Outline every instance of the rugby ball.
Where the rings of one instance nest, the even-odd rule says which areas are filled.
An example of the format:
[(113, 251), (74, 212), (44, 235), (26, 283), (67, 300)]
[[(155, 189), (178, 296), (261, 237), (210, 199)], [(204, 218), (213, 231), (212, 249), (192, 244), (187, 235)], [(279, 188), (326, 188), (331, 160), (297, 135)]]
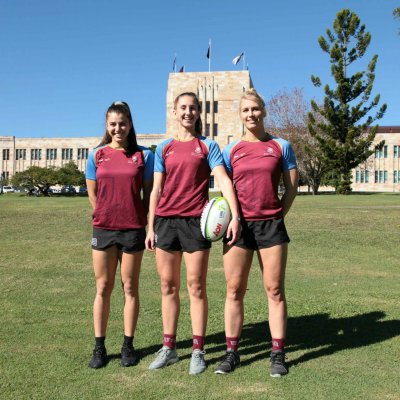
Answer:
[(210, 241), (217, 241), (221, 239), (225, 233), (228, 227), (231, 218), (231, 214), (228, 202), (226, 200), (224, 197), (215, 197), (207, 203), (202, 213), (200, 225), (201, 225), (201, 231), (204, 238)]

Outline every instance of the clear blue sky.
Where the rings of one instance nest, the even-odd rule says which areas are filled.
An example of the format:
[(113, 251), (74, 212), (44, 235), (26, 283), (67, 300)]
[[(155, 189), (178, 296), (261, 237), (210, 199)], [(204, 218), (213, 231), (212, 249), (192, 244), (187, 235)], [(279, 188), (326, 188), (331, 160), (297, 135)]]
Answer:
[(100, 136), (103, 132), (105, 110), (113, 100), (125, 100), (131, 105), (136, 131), (140, 133), (165, 133), (167, 81), (176, 52), (178, 69), (184, 64), (187, 71), (208, 71), (208, 62), (206, 55), (209, 37), (212, 39), (212, 70), (233, 70), (242, 68), (242, 64), (232, 65), (232, 59), (244, 50), (254, 85), (267, 99), (282, 89), (303, 88), (307, 99), (323, 99), (322, 89), (313, 88), (310, 79), (311, 74), (320, 76), (323, 83), (330, 83), (328, 55), (320, 50), (317, 40), (333, 22), (337, 12), (346, 7), (356, 12), (372, 36), (372, 43), (365, 57), (356, 63), (355, 70), (363, 70), (375, 52), (379, 55), (373, 94), (381, 93), (381, 103), (386, 102), (389, 108), (379, 125), (400, 125), (400, 20), (393, 20), (392, 10), (400, 5), (400, 0), (284, 0), (280, 1), (198, 0), (139, 1), (121, 0), (114, 2), (107, 0), (0, 0), (0, 135), (14, 135), (18, 137), (57, 137)]

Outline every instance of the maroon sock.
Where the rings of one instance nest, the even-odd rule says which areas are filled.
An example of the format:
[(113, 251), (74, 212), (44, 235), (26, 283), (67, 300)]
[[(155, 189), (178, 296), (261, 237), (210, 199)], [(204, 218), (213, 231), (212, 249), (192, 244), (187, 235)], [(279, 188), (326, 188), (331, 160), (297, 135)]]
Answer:
[(203, 350), (204, 347), (205, 337), (201, 336), (193, 335), (193, 350), (200, 349), (198, 350)]
[(272, 338), (272, 351), (284, 351), (284, 347), (285, 343), (284, 344), (284, 339), (276, 339)]
[(172, 349), (174, 349), (176, 346), (176, 335), (167, 334), (163, 334), (163, 346), (166, 346)]
[(235, 351), (235, 353), (238, 349), (239, 343), (240, 338), (238, 337), (226, 337), (226, 344), (228, 349), (231, 349)]

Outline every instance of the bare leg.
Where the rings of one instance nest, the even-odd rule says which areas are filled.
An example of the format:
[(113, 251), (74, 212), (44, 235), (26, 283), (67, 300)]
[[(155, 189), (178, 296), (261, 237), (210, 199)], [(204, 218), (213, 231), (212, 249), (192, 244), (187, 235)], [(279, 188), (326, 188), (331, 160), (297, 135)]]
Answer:
[(204, 336), (206, 331), (208, 315), (208, 301), (206, 289), (206, 283), (209, 254), (209, 249), (205, 250), (201, 250), (190, 253), (185, 252), (184, 256), (187, 272), (187, 286), (190, 299), (190, 309), (193, 335)]
[(124, 315), (124, 332), (126, 336), (134, 336), (138, 318), (139, 310), (139, 277), (143, 251), (130, 253), (120, 252), (121, 268), (121, 279), (125, 296)]
[(284, 339), (286, 335), (287, 317), (287, 309), (284, 286), (285, 272), (287, 257), (288, 243), (259, 250), (258, 256), (263, 275), (263, 280), (264, 286), (268, 299), (269, 321), (270, 330), (272, 338), (279, 339)]
[(118, 250), (115, 245), (104, 250), (92, 250), (93, 258), (93, 264), (96, 282), (96, 294), (93, 307), (93, 314), (95, 337), (102, 337), (106, 335), (106, 332), (110, 308), (110, 298), (114, 285), (116, 269), (118, 264)]
[(240, 337), (243, 325), (244, 317), (244, 307), (243, 302), (247, 287), (248, 278), (253, 256), (253, 251), (235, 246), (230, 246), (224, 245), (224, 266), (226, 282), (225, 322), (225, 333), (227, 337)]
[(182, 256), (182, 252), (176, 251), (168, 251), (157, 248), (156, 251), (156, 258), (158, 273), (160, 277), (162, 301), (162, 311), (163, 333), (168, 334), (176, 334), (178, 318), (180, 313), (180, 300), (179, 296), (180, 282), (180, 267)]

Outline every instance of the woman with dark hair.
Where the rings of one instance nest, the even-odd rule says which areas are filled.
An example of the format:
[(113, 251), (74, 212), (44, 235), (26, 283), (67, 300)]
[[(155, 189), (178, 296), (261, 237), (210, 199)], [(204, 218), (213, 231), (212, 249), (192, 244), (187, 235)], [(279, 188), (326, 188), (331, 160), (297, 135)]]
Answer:
[[(95, 346), (89, 368), (101, 368), (107, 364), (107, 354), (105, 344), (105, 339), (110, 307), (110, 299), (114, 284), (117, 267), (119, 262), (122, 285), (125, 297), (124, 312), (124, 340), (121, 351), (121, 365), (125, 367), (134, 365), (137, 359), (133, 345), (133, 339), (139, 312), (139, 295), (138, 291), (140, 267), (145, 246), (145, 230), (150, 192), (152, 188), (154, 157), (151, 151), (137, 144), (131, 113), (128, 104), (124, 102), (114, 102), (108, 109), (106, 115), (106, 131), (98, 147), (90, 153), (87, 164), (86, 177), (89, 199), (93, 209), (93, 227), (92, 246), (93, 264), (96, 282), (96, 294), (93, 307)], [(143, 199), (140, 195), (143, 190)]]
[[(296, 197), (298, 176), (296, 158), (291, 146), (288, 142), (265, 131), (263, 122), (266, 115), (265, 102), (255, 89), (249, 89), (243, 93), (240, 102), (240, 115), (245, 131), (241, 139), (230, 144), (223, 150), (223, 156), (226, 167), (233, 180), (241, 211), (242, 236), (235, 244), (224, 243), (224, 268), (226, 281), (225, 328), (227, 351), (215, 372), (219, 374), (231, 373), (240, 363), (238, 349), (244, 318), (244, 298), (247, 288), (247, 283), (254, 253), (256, 252), (262, 273), (263, 284), (268, 298), (269, 324), (272, 340), (271, 363), (271, 377), (279, 377), (288, 373), (285, 361), (284, 343), (286, 334), (287, 312), (284, 284), (289, 238), (283, 221)], [(278, 187), (281, 177), (284, 183), (285, 191), (282, 197), (278, 197)]]
[(146, 239), (146, 248), (152, 250), (156, 248), (156, 261), (161, 283), (163, 335), (163, 345), (149, 369), (158, 369), (178, 361), (176, 349), (176, 336), (180, 305), (179, 291), (180, 287), (180, 270), (182, 257), (185, 261), (187, 277), (187, 287), (189, 293), (193, 340), (193, 350), (190, 364), (189, 373), (193, 375), (201, 373), (206, 369), (204, 345), (208, 313), (208, 301), (206, 291), (206, 280), (211, 243), (202, 237), (200, 226), (200, 218), (202, 211), (208, 200), (208, 183), (211, 171), (217, 179), (220, 187), (230, 206), (232, 213), (232, 220), (227, 231), (231, 245), (239, 236), (238, 207), (232, 184), (225, 170), (220, 150), (216, 142), (201, 136), (201, 106), (195, 93), (187, 92), (181, 94), (175, 99), (173, 113), (178, 122), (178, 128), (173, 137), (158, 145), (155, 153), (154, 184), (150, 198), (148, 231)]

